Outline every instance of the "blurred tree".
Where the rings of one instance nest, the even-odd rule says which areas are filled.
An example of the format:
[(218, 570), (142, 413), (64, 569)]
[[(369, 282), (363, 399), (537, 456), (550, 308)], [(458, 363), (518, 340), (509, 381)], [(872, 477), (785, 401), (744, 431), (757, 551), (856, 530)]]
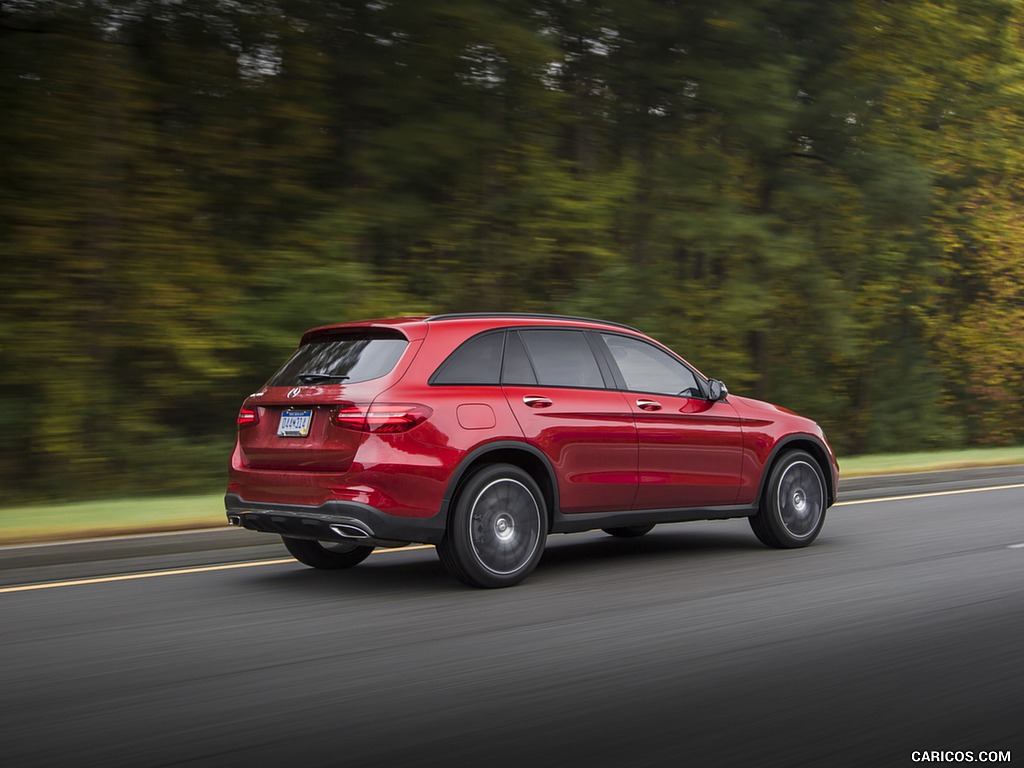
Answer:
[[(2, 161), (5, 179), (0, 202), (0, 248), (6, 268), (0, 277), (4, 299), (0, 316), (5, 484), (12, 496), (29, 490), (53, 494), (108, 491), (121, 485), (191, 486), (187, 474), (179, 479), (166, 473), (166, 450), (177, 439), (206, 437), (212, 419), (223, 418), (203, 393), (231, 373), (219, 350), (239, 344), (220, 314), (232, 287), (216, 255), (212, 233), (201, 215), (201, 202), (168, 155), (151, 119), (155, 107), (149, 82), (139, 76), (138, 52), (106, 27), (106, 9), (84, 3), (52, 17), (15, 19), (3, 36)], [(192, 453), (172, 462), (179, 472), (196, 468)]]
[(1018, 337), (1024, 310), (1022, 261), (1022, 13), (1020, 1), (637, 0), (191, 0), (20, 0), (0, 5), (0, 441), (0, 476), (9, 498), (208, 486), (221, 474), (237, 402), (273, 370), (308, 325), (405, 312), (501, 309), (578, 312), (638, 324), (733, 386), (805, 412), (823, 422), (840, 451), (867, 451), (1020, 440), (1024, 435), (1024, 378)]
[[(895, 366), (900, 375), (891, 377), (917, 396), (901, 410), (881, 401), (901, 399), (883, 394), (864, 414), (865, 431), (905, 436), (898, 444), (913, 443), (901, 424), (909, 420), (921, 425), (917, 442), (932, 446), (965, 440), (975, 442), (1020, 440), (1022, 389), (1019, 344), (1009, 329), (1020, 316), (1022, 277), (1014, 209), (1019, 203), (1020, 175), (1018, 135), (1021, 124), (1021, 30), (1024, 8), (1019, 2), (964, 2), (954, 4), (854, 2), (852, 21), (858, 40), (843, 73), (863, 98), (853, 121), (873, 151), (860, 153), (854, 163), (884, 226), (874, 235), (873, 254), (890, 253), (891, 264), (883, 265), (875, 280), (877, 296), (887, 287), (889, 299), (878, 304), (875, 363)], [(872, 378), (882, 373), (875, 364), (865, 370)], [(897, 58), (886, 51), (913, 51)], [(875, 441), (854, 444), (865, 449)]]

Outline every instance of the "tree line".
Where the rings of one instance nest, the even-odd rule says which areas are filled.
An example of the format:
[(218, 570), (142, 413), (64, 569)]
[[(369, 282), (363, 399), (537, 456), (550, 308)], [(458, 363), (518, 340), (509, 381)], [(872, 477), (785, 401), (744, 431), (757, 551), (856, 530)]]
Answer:
[(637, 325), (740, 393), (767, 398), (818, 419), (842, 454), (1019, 442), (1024, 435), (1024, 206), (1024, 4), (1016, 0), (421, 0), (8, 0), (0, 5), (0, 479), (8, 500), (210, 488), (223, 476), (238, 403), (274, 372), (307, 326), (366, 317), (471, 310), (538, 311), (590, 315)]

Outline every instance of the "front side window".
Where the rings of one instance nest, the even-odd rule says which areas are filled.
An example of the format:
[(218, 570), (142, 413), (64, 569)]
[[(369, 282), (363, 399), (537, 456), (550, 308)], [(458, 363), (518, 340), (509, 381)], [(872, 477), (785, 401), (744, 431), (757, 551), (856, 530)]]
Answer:
[(592, 350), (583, 332), (571, 330), (521, 330), (519, 333), (526, 347), (539, 385), (546, 386), (603, 389), (605, 384)]
[(314, 339), (299, 348), (278, 372), (268, 381), (268, 386), (288, 386), (322, 384), (347, 384), (371, 380), (388, 374), (395, 366), (408, 345), (407, 339), (394, 333), (373, 331), (353, 331)]
[(699, 384), (695, 373), (685, 365), (659, 348), (638, 339), (612, 334), (601, 334), (625, 381), (627, 389), (631, 391), (663, 394), (686, 397), (703, 397), (703, 391)]

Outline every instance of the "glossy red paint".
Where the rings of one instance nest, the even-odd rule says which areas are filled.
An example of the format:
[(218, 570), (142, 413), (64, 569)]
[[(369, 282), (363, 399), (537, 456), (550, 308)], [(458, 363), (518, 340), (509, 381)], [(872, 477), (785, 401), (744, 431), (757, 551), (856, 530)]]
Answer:
[[(620, 392), (519, 385), (504, 387), (504, 394), (515, 415), (525, 440), (539, 448), (550, 460), (558, 478), (560, 506), (564, 513), (594, 512), (631, 509), (636, 492), (638, 480), (637, 432), (627, 400)], [(539, 397), (547, 405), (529, 405)]]
[[(736, 502), (741, 484), (743, 433), (739, 415), (730, 403), (662, 395), (638, 394), (631, 397), (639, 440), (641, 473), (634, 509), (656, 509), (678, 507), (728, 505)], [(657, 403), (657, 410), (645, 410), (638, 403)]]
[(836, 500), (839, 477), (839, 467), (834, 453), (819, 425), (786, 409), (755, 399), (731, 395), (727, 398), (737, 412), (743, 432), (743, 464), (741, 472), (741, 484), (738, 503), (753, 503), (757, 501), (762, 479), (770, 461), (780, 447), (804, 448), (818, 458), (829, 483), (832, 495), (832, 503)]

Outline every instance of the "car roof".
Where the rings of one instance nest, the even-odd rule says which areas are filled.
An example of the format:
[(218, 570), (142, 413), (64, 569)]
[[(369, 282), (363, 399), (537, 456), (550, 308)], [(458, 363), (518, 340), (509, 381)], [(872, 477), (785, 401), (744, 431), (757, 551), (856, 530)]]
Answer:
[(505, 320), (526, 321), (522, 324), (548, 324), (553, 321), (557, 324), (563, 324), (577, 326), (582, 324), (593, 326), (621, 328), (636, 332), (640, 332), (636, 328), (626, 325), (614, 322), (591, 318), (555, 314), (508, 312), (477, 312), (473, 313), (456, 313), (436, 315), (426, 318), (426, 322), (435, 322), (459, 320)]
[(469, 335), (492, 328), (512, 326), (548, 326), (585, 327), (597, 329), (621, 329), (640, 334), (639, 330), (627, 325), (598, 319), (554, 314), (507, 312), (474, 312), (470, 313), (451, 313), (428, 316), (422, 315), (372, 319), (319, 326), (305, 332), (301, 341), (302, 345), (316, 336), (327, 335), (338, 330), (357, 328), (369, 328), (398, 330), (411, 341), (425, 337), (430, 324), (442, 324), (460, 328)]

